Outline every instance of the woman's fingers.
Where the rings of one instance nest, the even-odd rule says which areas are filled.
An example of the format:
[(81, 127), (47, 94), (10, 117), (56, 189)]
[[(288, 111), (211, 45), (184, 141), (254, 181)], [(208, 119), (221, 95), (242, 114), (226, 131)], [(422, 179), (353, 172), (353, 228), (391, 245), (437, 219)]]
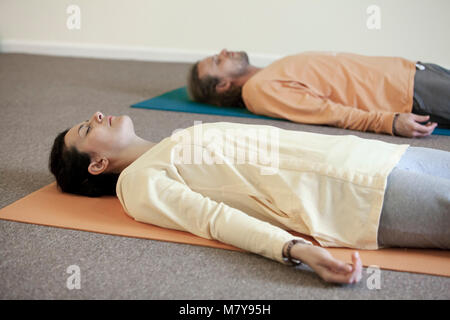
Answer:
[(347, 274), (353, 270), (352, 266), (351, 265), (337, 259), (336, 259), (330, 255), (322, 264), (325, 268), (332, 270), (333, 272)]
[(332, 258), (328, 259), (328, 261), (322, 265), (322, 271), (320, 275), (325, 281), (337, 283), (355, 283), (360, 281), (362, 277), (362, 263), (357, 251), (352, 254), (352, 259), (353, 265), (348, 264), (342, 261)]
[(358, 282), (361, 280), (362, 276), (362, 262), (358, 252), (354, 252), (352, 255), (353, 269), (352, 275), (349, 279), (349, 283), (353, 283)]
[(324, 280), (328, 282), (339, 283), (347, 284), (349, 283), (353, 283), (353, 272), (347, 273), (337, 273), (332, 270), (328, 269), (324, 269), (323, 275), (322, 273), (321, 276)]
[(354, 283), (360, 281), (362, 277), (362, 263), (358, 252), (354, 251), (351, 258), (353, 263), (346, 263), (335, 258), (326, 249), (316, 246), (305, 246), (305, 255), (300, 258), (307, 264), (324, 280), (328, 282), (341, 283)]

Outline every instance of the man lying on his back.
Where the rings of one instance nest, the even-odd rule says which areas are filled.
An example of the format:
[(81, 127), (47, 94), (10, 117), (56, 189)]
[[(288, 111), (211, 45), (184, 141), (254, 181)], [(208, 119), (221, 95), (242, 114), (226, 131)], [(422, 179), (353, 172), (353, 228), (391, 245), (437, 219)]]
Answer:
[(430, 135), (438, 124), (442, 127), (450, 127), (450, 71), (434, 64), (416, 62), (398, 57), (375, 57), (344, 53), (307, 52), (283, 58), (264, 68), (257, 68), (249, 63), (248, 55), (244, 52), (231, 52), (224, 49), (219, 54), (208, 57), (198, 62), (192, 67), (188, 81), (189, 94), (193, 100), (225, 107), (239, 107), (246, 108), (252, 113), (291, 120), (299, 123), (329, 125), (347, 129), (380, 133), (410, 137), (421, 137)]

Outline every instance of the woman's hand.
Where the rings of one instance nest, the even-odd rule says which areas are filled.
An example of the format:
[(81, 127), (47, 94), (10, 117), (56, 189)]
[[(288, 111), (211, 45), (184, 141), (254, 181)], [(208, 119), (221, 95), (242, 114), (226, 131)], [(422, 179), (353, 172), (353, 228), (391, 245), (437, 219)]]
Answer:
[(339, 283), (355, 283), (360, 281), (362, 276), (362, 263), (357, 251), (353, 252), (352, 259), (353, 264), (348, 264), (342, 261), (336, 259), (324, 248), (317, 246), (301, 244), (295, 244), (291, 250), (291, 255), (293, 258), (298, 259), (309, 266), (324, 280), (328, 282)]

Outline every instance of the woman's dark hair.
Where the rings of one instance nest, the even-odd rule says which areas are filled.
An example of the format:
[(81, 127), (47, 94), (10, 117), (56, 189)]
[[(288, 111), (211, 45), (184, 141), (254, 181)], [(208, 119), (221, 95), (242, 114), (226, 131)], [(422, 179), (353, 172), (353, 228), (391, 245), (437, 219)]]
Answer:
[(55, 177), (59, 188), (64, 192), (93, 197), (97, 197), (105, 195), (116, 195), (116, 185), (119, 175), (115, 173), (104, 173), (97, 175), (91, 175), (88, 171), (88, 167), (90, 163), (90, 156), (86, 153), (80, 152), (74, 147), (69, 148), (65, 145), (64, 138), (69, 129), (58, 134), (55, 138), (49, 159), (49, 169)]
[(216, 87), (220, 80), (219, 78), (210, 76), (199, 77), (198, 70), (199, 61), (191, 67), (188, 77), (188, 92), (192, 100), (201, 103), (206, 103), (223, 107), (227, 107), (246, 108), (245, 104), (242, 98), (242, 87), (232, 85), (230, 89), (223, 93), (219, 93), (216, 91)]

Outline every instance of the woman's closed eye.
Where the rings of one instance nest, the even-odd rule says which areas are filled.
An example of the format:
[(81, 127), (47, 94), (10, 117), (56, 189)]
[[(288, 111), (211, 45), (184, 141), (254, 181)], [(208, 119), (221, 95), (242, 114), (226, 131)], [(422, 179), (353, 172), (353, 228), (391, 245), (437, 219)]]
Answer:
[[(85, 136), (89, 133), (91, 126), (87, 124), (88, 125), (84, 125), (85, 129), (86, 128), (85, 132)], [(89, 123), (89, 121), (87, 120), (84, 122)]]

